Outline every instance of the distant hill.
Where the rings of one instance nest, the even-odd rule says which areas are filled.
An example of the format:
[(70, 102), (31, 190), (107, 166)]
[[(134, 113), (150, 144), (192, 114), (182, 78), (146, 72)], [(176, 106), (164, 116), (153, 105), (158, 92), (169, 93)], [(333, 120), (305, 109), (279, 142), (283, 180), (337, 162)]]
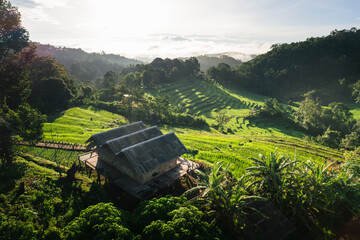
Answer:
[(112, 70), (116, 72), (121, 71), (124, 67), (128, 67), (128, 66), (142, 63), (141, 61), (127, 58), (122, 56), (113, 54), (93, 53), (88, 53), (81, 49), (70, 48), (64, 47), (56, 47), (51, 45), (45, 44), (35, 43), (37, 47), (36, 53), (40, 56), (49, 56), (55, 58), (58, 62), (62, 64), (68, 69), (69, 73), (80, 81), (88, 83), (95, 80), (96, 78), (104, 76), (107, 71)]
[(360, 79), (360, 30), (353, 28), (349, 30), (333, 31), (328, 36), (315, 38), (310, 38), (305, 41), (287, 44), (282, 44), (274, 45), (270, 51), (242, 64), (237, 68), (235, 73), (236, 77), (232, 79), (231, 84), (261, 94), (285, 98), (295, 98), (310, 90), (317, 90), (320, 100), (327, 102), (345, 100), (350, 98), (350, 85)]
[[(195, 56), (198, 60), (200, 64), (200, 69), (205, 72), (210, 68), (214, 66), (216, 66), (221, 63), (225, 63), (232, 67), (232, 68), (237, 66), (256, 57), (258, 55), (252, 54), (246, 54), (238, 52), (222, 52), (224, 53), (207, 54), (203, 55)], [(184, 60), (189, 59), (187, 58), (180, 58)]]
[(224, 52), (220, 53), (210, 54), (205, 54), (206, 56), (213, 57), (220, 57), (225, 55), (226, 56), (231, 57), (237, 60), (244, 62), (251, 60), (257, 56), (257, 54), (247, 54), (239, 52)]
[(220, 63), (225, 63), (232, 67), (235, 67), (241, 64), (243, 62), (232, 57), (225, 55), (211, 54), (213, 55), (206, 55), (196, 56), (197, 59), (200, 64), (200, 67), (201, 71), (206, 72), (207, 70), (208, 69), (214, 66), (216, 66)]

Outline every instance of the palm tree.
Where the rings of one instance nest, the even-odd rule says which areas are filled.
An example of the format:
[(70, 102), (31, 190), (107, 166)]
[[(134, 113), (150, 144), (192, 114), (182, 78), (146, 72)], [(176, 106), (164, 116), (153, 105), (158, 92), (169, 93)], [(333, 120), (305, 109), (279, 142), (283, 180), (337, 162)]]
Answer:
[(292, 167), (297, 163), (297, 159), (292, 161), (290, 157), (285, 155), (281, 155), (275, 150), (274, 152), (270, 152), (267, 157), (259, 153), (259, 158), (250, 158), (255, 165), (246, 169), (248, 179), (251, 183), (247, 187), (248, 190), (254, 187), (254, 192), (262, 194), (275, 200), (281, 200), (281, 193), (283, 185), (285, 182), (285, 178), (294, 174)]
[(227, 165), (223, 167), (222, 162), (218, 162), (211, 170), (208, 174), (197, 170), (199, 181), (197, 186), (184, 193), (188, 196), (191, 193), (198, 192), (198, 195), (194, 199), (201, 201), (202, 205), (206, 210), (207, 213), (214, 218), (213, 224), (216, 223), (222, 225), (226, 230), (233, 231), (234, 237), (239, 238), (241, 230), (245, 223), (246, 211), (248, 208), (246, 203), (255, 200), (262, 200), (263, 198), (256, 196), (248, 196), (245, 187), (245, 178), (243, 177), (238, 180), (236, 180), (228, 169), (231, 165)]

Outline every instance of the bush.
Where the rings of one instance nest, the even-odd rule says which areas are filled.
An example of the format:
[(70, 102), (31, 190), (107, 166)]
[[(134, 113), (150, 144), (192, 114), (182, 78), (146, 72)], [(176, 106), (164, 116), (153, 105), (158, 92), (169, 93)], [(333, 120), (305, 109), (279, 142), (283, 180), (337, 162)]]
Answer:
[(328, 128), (323, 135), (319, 136), (318, 135), (317, 141), (323, 145), (333, 148), (339, 148), (341, 140), (341, 137), (340, 132), (331, 130), (332, 129)]
[(167, 215), (172, 219), (166, 222), (161, 220), (153, 221), (150, 225), (146, 226), (143, 232), (143, 238), (150, 240), (184, 239), (205, 240), (214, 239), (218, 239), (219, 233), (216, 227), (211, 227), (210, 224), (203, 220), (204, 213), (194, 206), (190, 205), (185, 207), (181, 207), (178, 209), (174, 210)]
[(63, 232), (65, 239), (125, 239), (132, 239), (133, 236), (129, 229), (123, 226), (125, 223), (125, 216), (124, 212), (120, 211), (111, 203), (99, 203), (99, 204), (91, 206), (81, 211), (80, 216), (76, 218), (72, 221), (64, 228)]
[(131, 219), (134, 225), (141, 229), (148, 225), (152, 222), (158, 220), (170, 220), (168, 213), (180, 207), (180, 205), (186, 201), (186, 198), (180, 197), (175, 197), (168, 195), (168, 196), (150, 200), (146, 200), (140, 203), (139, 207), (135, 209)]

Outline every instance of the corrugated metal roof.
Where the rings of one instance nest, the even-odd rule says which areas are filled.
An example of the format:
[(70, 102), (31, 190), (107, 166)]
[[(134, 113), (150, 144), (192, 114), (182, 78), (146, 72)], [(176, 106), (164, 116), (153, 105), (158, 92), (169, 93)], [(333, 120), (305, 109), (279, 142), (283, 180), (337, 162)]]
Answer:
[(123, 149), (139, 143), (150, 139), (158, 136), (163, 135), (163, 134), (157, 126), (153, 126), (153, 127), (148, 128), (120, 137), (110, 140), (106, 141), (106, 145), (108, 145), (114, 154), (117, 154)]
[(107, 141), (111, 139), (117, 138), (134, 132), (141, 130), (146, 128), (142, 121), (141, 121), (130, 124), (117, 128), (106, 131), (92, 135), (86, 142), (90, 142), (95, 141), (97, 146), (100, 147)]
[(124, 149), (121, 152), (127, 159), (139, 176), (159, 167), (165, 163), (188, 152), (186, 148), (173, 132), (167, 134), (155, 137), (146, 141), (144, 141)]

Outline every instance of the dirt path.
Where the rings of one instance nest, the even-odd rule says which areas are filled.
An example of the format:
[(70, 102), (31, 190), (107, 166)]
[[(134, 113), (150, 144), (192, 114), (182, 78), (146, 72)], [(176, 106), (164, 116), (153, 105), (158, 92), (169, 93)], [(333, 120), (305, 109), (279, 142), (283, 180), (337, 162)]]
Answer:
[[(41, 142), (37, 142), (39, 143), (35, 144), (36, 147), (49, 148), (56, 149), (60, 149), (74, 151), (86, 151), (86, 146), (80, 145), (74, 145), (57, 143)], [(21, 145), (30, 146), (29, 142), (21, 141), (16, 144)]]
[(360, 238), (360, 219), (352, 219), (337, 229), (337, 236), (336, 240), (359, 240)]

